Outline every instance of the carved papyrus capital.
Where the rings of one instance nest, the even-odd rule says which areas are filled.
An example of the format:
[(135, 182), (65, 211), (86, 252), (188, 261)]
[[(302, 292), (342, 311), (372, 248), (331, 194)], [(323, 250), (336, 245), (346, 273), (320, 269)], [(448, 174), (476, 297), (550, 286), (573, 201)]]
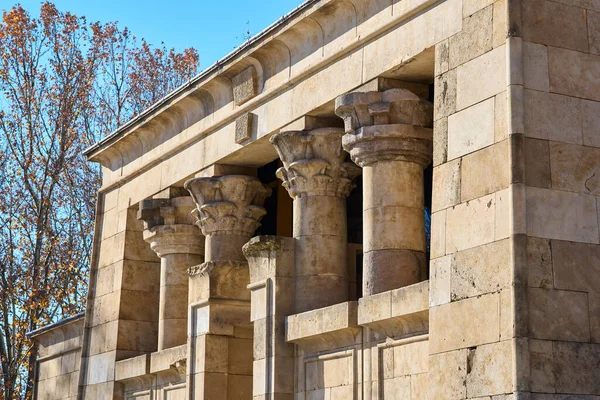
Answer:
[(187, 181), (184, 186), (191, 194), (197, 208), (193, 212), (197, 219), (197, 224), (205, 235), (238, 235), (250, 237), (260, 225), (260, 221), (267, 211), (263, 208), (264, 200), (271, 194), (271, 189), (264, 185), (256, 178), (243, 175), (229, 175), (218, 177), (196, 178)]
[(340, 96), (336, 99), (335, 113), (344, 120), (346, 134), (342, 140), (344, 149), (349, 152), (353, 161), (362, 167), (377, 161), (399, 160), (419, 163), (425, 167), (431, 162), (433, 133), (431, 128), (433, 112), (432, 104), (405, 89), (391, 89), (381, 92), (351, 93)]
[(270, 141), (276, 149), (284, 166), (277, 171), (277, 175), (282, 181), (290, 196), (294, 198), (309, 195), (323, 195), (341, 197), (347, 197), (355, 185), (351, 182), (360, 174), (360, 170), (351, 163), (345, 161), (346, 155), (342, 148), (341, 140), (344, 133), (342, 129), (336, 128), (322, 128), (311, 130), (281, 132), (273, 136)]
[(199, 230), (194, 224), (194, 219), (191, 214), (195, 207), (190, 195), (168, 199), (151, 199), (141, 201), (139, 205), (138, 218), (144, 222), (144, 229), (143, 236), (145, 241), (149, 243), (152, 249), (160, 257), (169, 254), (191, 254), (204, 255), (204, 238)]

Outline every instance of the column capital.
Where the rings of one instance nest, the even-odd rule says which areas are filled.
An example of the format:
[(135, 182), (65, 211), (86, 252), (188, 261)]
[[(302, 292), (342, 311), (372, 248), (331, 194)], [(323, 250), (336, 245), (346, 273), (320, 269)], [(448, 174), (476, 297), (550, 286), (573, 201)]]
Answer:
[(336, 100), (335, 107), (335, 113), (344, 120), (346, 134), (341, 141), (345, 150), (349, 152), (353, 161), (361, 167), (379, 161), (398, 160), (419, 163), (425, 167), (431, 162), (433, 142), (433, 132), (431, 128), (433, 111), (432, 104), (406, 89), (390, 89), (385, 91), (377, 92), (351, 93), (339, 96)]
[(266, 186), (254, 177), (242, 175), (225, 175), (227, 176), (199, 178), (191, 179), (185, 182), (184, 187), (189, 191), (197, 207), (193, 212), (197, 220), (196, 224), (201, 228), (204, 235), (235, 235), (251, 237), (260, 224), (260, 220), (267, 213), (263, 206), (265, 200), (271, 193), (271, 189)]
[(194, 204), (190, 196), (182, 196), (169, 199), (152, 199), (144, 200), (139, 203), (138, 218), (144, 222), (143, 238), (160, 257), (169, 254), (191, 254), (204, 255), (204, 239), (199, 229), (194, 224), (194, 220), (191, 213), (194, 208)]
[(345, 161), (346, 155), (342, 148), (342, 138), (344, 131), (340, 128), (318, 128), (320, 129), (281, 132), (271, 137), (270, 142), (277, 150), (283, 165), (277, 172), (277, 176), (281, 179), (290, 196), (294, 198), (313, 195), (333, 196), (343, 198), (347, 197), (355, 186), (352, 181), (360, 174), (360, 170), (353, 164)]

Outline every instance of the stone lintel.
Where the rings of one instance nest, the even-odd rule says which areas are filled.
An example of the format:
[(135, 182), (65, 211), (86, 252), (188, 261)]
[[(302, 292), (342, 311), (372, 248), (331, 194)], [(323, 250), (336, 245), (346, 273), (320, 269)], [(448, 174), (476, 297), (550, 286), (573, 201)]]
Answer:
[(319, 129), (281, 132), (270, 138), (270, 142), (276, 149), (283, 164), (277, 171), (277, 175), (292, 198), (308, 196), (331, 196), (343, 198), (347, 197), (355, 186), (352, 181), (360, 174), (360, 170), (351, 163), (345, 162), (346, 154), (342, 149), (341, 142), (344, 131), (340, 128), (317, 128)]
[(286, 341), (305, 347), (313, 347), (320, 344), (326, 344), (327, 348), (337, 348), (355, 344), (357, 340), (361, 340), (359, 334), (361, 330), (358, 324), (357, 314), (358, 304), (355, 300), (322, 308), (288, 316), (286, 319)]
[[(255, 177), (257, 176), (257, 168), (227, 164), (215, 163), (203, 169), (194, 175), (195, 178), (204, 178), (217, 177), (229, 175), (245, 175)], [(186, 191), (186, 193), (190, 193)]]
[(358, 303), (358, 324), (372, 329), (389, 337), (396, 337), (413, 333), (428, 332), (429, 308), (428, 300), (429, 294), (429, 281), (424, 281), (419, 283), (361, 298)]
[(429, 85), (422, 83), (406, 81), (391, 78), (377, 77), (353, 90), (353, 92), (366, 92), (385, 91), (391, 89), (406, 89), (416, 94), (419, 98), (424, 99), (429, 98)]

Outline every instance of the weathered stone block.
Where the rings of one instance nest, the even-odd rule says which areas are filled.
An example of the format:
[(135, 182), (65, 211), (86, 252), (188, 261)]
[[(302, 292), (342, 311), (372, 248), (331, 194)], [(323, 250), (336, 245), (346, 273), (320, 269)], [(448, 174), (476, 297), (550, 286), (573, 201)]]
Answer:
[(446, 162), (447, 161), (448, 141), (448, 118), (442, 118), (434, 122), (433, 131), (433, 165), (437, 166)]
[(587, 292), (588, 293), (600, 293), (600, 245), (552, 240), (552, 256), (554, 276), (554, 286), (559, 289)]
[(463, 157), (461, 172), (461, 201), (463, 202), (495, 192), (508, 187), (510, 169), (509, 164), (508, 139)]
[(493, 98), (451, 115), (448, 119), (448, 159), (450, 160), (478, 150), (494, 143), (495, 137), (494, 131), (495, 127), (494, 100)]
[(449, 69), (449, 40), (447, 39), (442, 41), (435, 46), (435, 52), (434, 69), (436, 77), (448, 71)]
[(494, 241), (495, 237), (495, 196), (492, 194), (464, 203), (462, 203), (446, 211), (447, 215), (446, 220), (446, 253), (450, 254), (454, 252), (482, 245)]
[(509, 132), (508, 124), (507, 103), (508, 103), (507, 98), (508, 93), (509, 92), (505, 91), (500, 93), (495, 96), (494, 111), (494, 132), (495, 142), (499, 142), (508, 138)]
[(592, 54), (600, 55), (600, 12), (589, 10), (586, 10), (587, 16), (587, 23), (589, 38), (589, 52)]
[(548, 57), (547, 46), (529, 42), (523, 42), (523, 53), (524, 75), (524, 84), (525, 88), (546, 92), (550, 91), (549, 90)]
[(582, 117), (583, 139), (583, 145), (589, 146), (600, 147), (600, 102), (582, 100)]
[(554, 361), (552, 341), (531, 340), (529, 341), (530, 363), (530, 381), (532, 391), (541, 392), (554, 393), (555, 391)]
[(452, 256), (446, 256), (431, 261), (430, 266), (430, 281), (429, 304), (430, 307), (448, 303), (451, 301), (451, 272)]
[(455, 205), (460, 203), (461, 183), (461, 159), (455, 159), (455, 160), (445, 163), (434, 168), (433, 175), (432, 212), (435, 212)]
[(492, 31), (493, 27), (492, 22), (493, 7), (486, 7), (481, 10), (468, 16), (463, 19), (462, 31), (449, 38), (449, 47), (450, 51), (449, 58), (449, 68), (452, 69), (483, 54), (492, 49)]
[(549, 141), (526, 138), (524, 140), (525, 166), (525, 185), (546, 188), (551, 188), (550, 154), (549, 145)]
[(461, 400), (466, 398), (467, 358), (468, 350), (464, 349), (429, 356), (429, 371), (428, 375), (429, 383), (429, 392), (428, 399), (433, 400)]
[(550, 92), (552, 92), (591, 100), (600, 101), (600, 56), (594, 55), (559, 48), (549, 47), (549, 54)]
[(600, 358), (600, 344), (557, 342), (553, 343), (554, 355), (554, 371), (556, 379), (556, 391), (560, 393), (583, 394), (600, 394), (600, 368), (598, 368), (598, 361)]
[(430, 255), (432, 259), (446, 255), (446, 210), (443, 210), (436, 213), (433, 213), (431, 217), (431, 234)]
[(529, 329), (531, 337), (539, 339), (574, 341), (584, 342), (589, 341), (590, 337), (588, 300), (586, 293), (558, 290), (550, 290), (539, 288), (528, 288), (529, 316)]
[(552, 186), (553, 189), (570, 191), (578, 193), (585, 193), (600, 196), (600, 154), (600, 148), (584, 146), (573, 145), (551, 142), (549, 147), (551, 168)]
[(588, 42), (586, 24), (587, 26), (585, 9), (556, 3), (552, 1), (540, 0), (530, 0), (523, 3), (523, 25), (523, 39), (530, 42), (539, 43), (559, 47), (571, 49), (583, 52), (588, 52)]
[(469, 397), (479, 397), (506, 393), (512, 390), (512, 341), (502, 341), (502, 342), (479, 346), (474, 349), (469, 349), (468, 360), (469, 367), (466, 379), (467, 393)]
[(528, 286), (533, 287), (539, 287), (549, 289), (553, 287), (554, 283), (552, 263), (552, 255), (550, 245), (550, 240), (531, 237), (527, 237), (527, 256), (528, 278)]
[(432, 354), (499, 341), (499, 315), (498, 311), (500, 295), (496, 293), (475, 298), (471, 298), (435, 307), (430, 310), (430, 353)]
[(463, 17), (467, 17), (472, 15), (482, 9), (494, 3), (495, 0), (463, 0)]
[(452, 259), (451, 276), (451, 297), (452, 301), (460, 300), (465, 298), (478, 296), (489, 293), (496, 292), (511, 286), (512, 280), (510, 241), (506, 239), (456, 253)]
[(438, 120), (442, 118), (447, 117), (456, 111), (457, 79), (457, 74), (455, 69), (453, 69), (436, 77), (434, 84), (435, 86), (434, 93), (435, 91), (434, 108), (434, 120)]
[[(527, 234), (536, 237), (575, 241), (587, 243), (599, 243), (598, 216), (596, 198), (592, 196), (538, 188), (527, 187)], [(569, 224), (564, 223), (569, 220)]]
[(466, 63), (457, 68), (456, 81), (457, 79), (456, 98), (456, 109), (461, 110), (506, 90), (506, 51), (505, 46), (500, 46), (477, 58)]
[(428, 370), (428, 362), (429, 350), (428, 341), (416, 342), (392, 347), (393, 355), (394, 377), (426, 373)]
[(524, 114), (525, 132), (526, 136), (536, 138), (578, 144), (582, 144), (581, 109), (581, 104), (579, 99), (561, 95), (528, 90), (524, 90), (525, 116)]

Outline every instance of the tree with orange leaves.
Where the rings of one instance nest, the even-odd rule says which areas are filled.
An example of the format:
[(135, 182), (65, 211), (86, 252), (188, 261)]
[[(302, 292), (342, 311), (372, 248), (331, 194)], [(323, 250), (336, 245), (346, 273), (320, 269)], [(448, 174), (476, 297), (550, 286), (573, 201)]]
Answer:
[(197, 72), (198, 56), (195, 50), (188, 49), (181, 53), (161, 47), (154, 48), (141, 39), (141, 46), (127, 29), (120, 30), (116, 24), (88, 23), (85, 18), (59, 11), (51, 2), (42, 4), (39, 17), (35, 18), (18, 5), (3, 13), (0, 31), (0, 282), (0, 400), (31, 399), (38, 350), (24, 333), (83, 310), (91, 249), (94, 218), (95, 196), (100, 180), (100, 170), (87, 164), (81, 153), (84, 149), (189, 79)]

